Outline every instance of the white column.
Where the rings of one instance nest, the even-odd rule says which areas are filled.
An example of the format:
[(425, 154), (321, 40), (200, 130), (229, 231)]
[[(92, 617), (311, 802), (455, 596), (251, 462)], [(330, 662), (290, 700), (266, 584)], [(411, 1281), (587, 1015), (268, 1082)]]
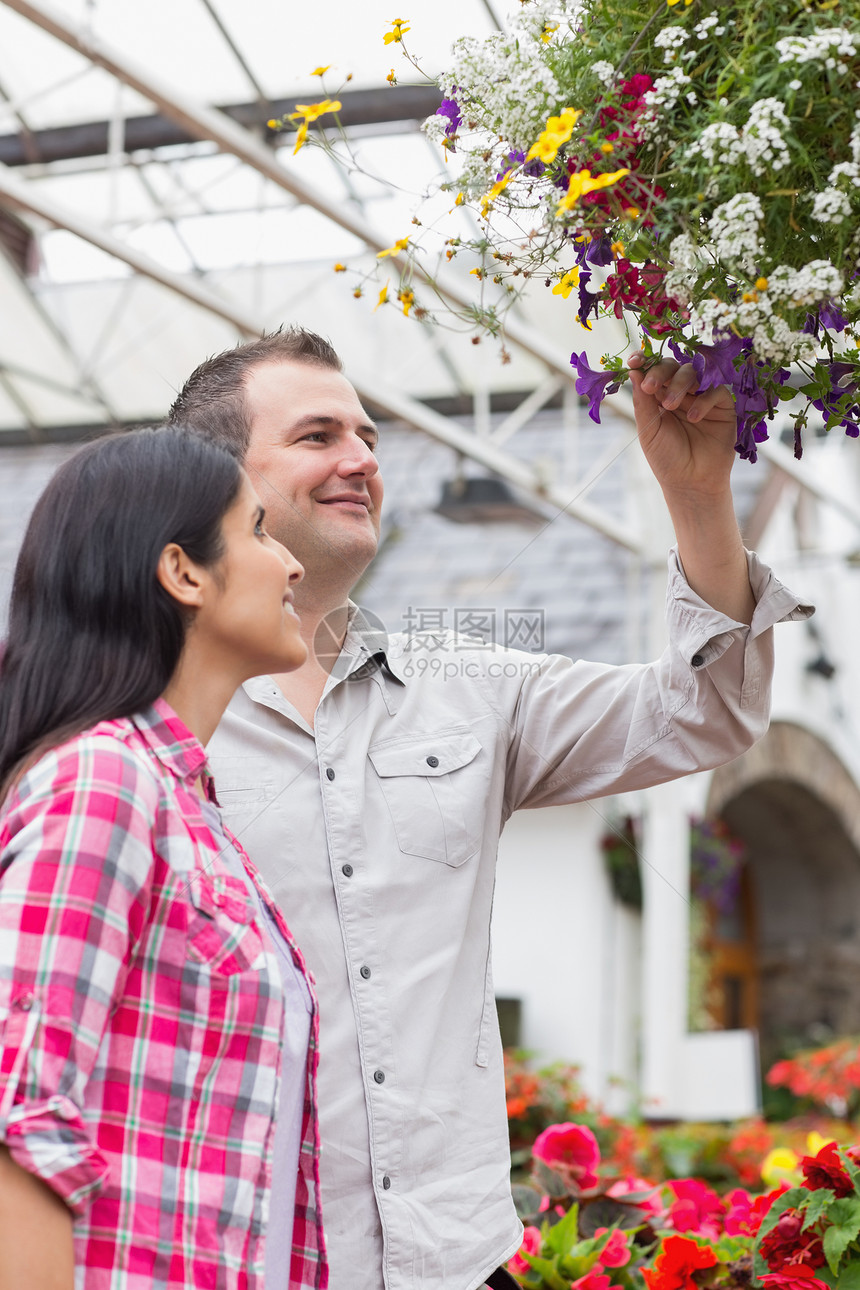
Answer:
[(643, 884), (641, 1034), (641, 1092), (645, 1114), (660, 1117), (680, 1114), (683, 1103), (683, 1057), (687, 1026), (688, 963), (689, 821), (685, 786), (676, 782), (658, 786), (643, 794), (642, 878)]

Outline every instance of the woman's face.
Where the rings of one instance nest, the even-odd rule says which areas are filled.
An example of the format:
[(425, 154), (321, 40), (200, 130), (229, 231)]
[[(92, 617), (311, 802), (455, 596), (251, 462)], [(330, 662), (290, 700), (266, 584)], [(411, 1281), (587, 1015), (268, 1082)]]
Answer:
[(205, 641), (226, 661), (231, 659), (246, 678), (268, 672), (288, 671), (299, 667), (307, 659), (307, 648), (300, 634), (300, 621), (292, 606), (292, 586), (303, 578), (303, 568), (281, 544), (267, 534), (263, 525), (263, 508), (247, 476), (243, 471), (240, 493), (222, 520), (224, 554), (212, 569), (206, 599), (196, 619), (197, 630), (205, 634)]

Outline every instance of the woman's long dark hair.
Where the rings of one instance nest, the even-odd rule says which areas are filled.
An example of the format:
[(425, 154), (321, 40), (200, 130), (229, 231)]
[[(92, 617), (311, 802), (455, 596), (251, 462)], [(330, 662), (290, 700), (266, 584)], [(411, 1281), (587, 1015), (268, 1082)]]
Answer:
[(205, 567), (215, 563), (223, 552), (221, 520), (240, 492), (241, 472), (237, 460), (225, 449), (186, 429), (164, 427), (129, 432), (101, 439), (82, 448), (56, 472), (34, 509), (17, 562), (12, 589), (8, 635), (0, 664), (0, 801), (19, 768), (51, 747), (105, 719), (131, 715), (152, 703), (164, 690), (180, 659), (188, 621), (187, 614), (160, 584), (155, 573), (164, 546), (176, 542), (193, 561)]

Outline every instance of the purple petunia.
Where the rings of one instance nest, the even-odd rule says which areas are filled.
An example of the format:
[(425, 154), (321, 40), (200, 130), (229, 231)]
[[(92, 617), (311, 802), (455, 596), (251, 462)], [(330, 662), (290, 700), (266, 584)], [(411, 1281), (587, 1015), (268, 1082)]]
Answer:
[(579, 304), (577, 318), (580, 324), (587, 330), (591, 330), (591, 325), (588, 320), (591, 313), (597, 315), (600, 302), (600, 291), (592, 292), (587, 289), (593, 273), (587, 270), (581, 270), (579, 278), (578, 288)]
[(459, 105), (454, 97), (443, 99), (435, 114), (448, 118), (448, 124), (445, 128), (445, 134), (448, 138), (452, 138), (457, 132), (462, 122)]
[(571, 355), (571, 365), (576, 367), (577, 373), (575, 388), (577, 392), (589, 400), (589, 417), (599, 425), (600, 421), (599, 411), (600, 404), (605, 395), (615, 393), (620, 388), (621, 382), (616, 371), (600, 372), (590, 369), (585, 351), (580, 355), (575, 352)]
[(735, 398), (737, 422), (737, 438), (735, 449), (742, 458), (754, 463), (757, 459), (757, 445), (768, 438), (766, 419), (760, 415), (768, 410), (767, 396), (757, 383), (758, 372), (763, 365), (748, 357), (739, 370), (734, 372), (732, 386)]
[(576, 248), (575, 253), (577, 262), (580, 267), (587, 265), (595, 267), (606, 267), (614, 262), (614, 256), (611, 248), (612, 244), (607, 237), (601, 236), (579, 243)]
[(734, 359), (744, 351), (745, 341), (732, 334), (724, 336), (713, 344), (697, 352), (691, 360), (698, 379), (698, 386), (700, 393), (723, 384), (732, 385), (736, 378)]
[(847, 320), (838, 305), (831, 300), (822, 303), (819, 307), (817, 314), (809, 313), (802, 329), (804, 333), (818, 336), (820, 327), (826, 330), (841, 333), (846, 329)]
[(836, 414), (840, 419), (833, 423), (844, 428), (847, 435), (855, 438), (860, 436), (860, 407), (858, 401), (860, 386), (858, 379), (858, 369), (855, 364), (846, 362), (834, 362), (827, 364), (819, 364), (819, 367), (827, 367), (831, 390), (825, 398), (812, 400), (813, 405), (828, 419)]
[(521, 167), (521, 173), (528, 177), (538, 177), (542, 176), (546, 168), (545, 164), (536, 157), (526, 163), (524, 151), (510, 151), (501, 171), (497, 173), (496, 178), (497, 182), (503, 178), (510, 170), (517, 166)]

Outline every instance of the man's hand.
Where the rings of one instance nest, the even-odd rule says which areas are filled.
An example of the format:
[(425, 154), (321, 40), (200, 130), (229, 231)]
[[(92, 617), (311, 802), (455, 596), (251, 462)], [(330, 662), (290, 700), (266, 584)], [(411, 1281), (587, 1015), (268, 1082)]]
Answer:
[(736, 421), (733, 396), (726, 386), (719, 386), (698, 394), (696, 373), (690, 364), (681, 365), (673, 360), (663, 360), (644, 371), (645, 356), (639, 351), (628, 358), (636, 420), (641, 445), (652, 471), (666, 494), (691, 494), (710, 498), (727, 494), (731, 469), (735, 459)]
[(645, 356), (638, 352), (629, 357), (634, 407), (640, 442), (650, 467), (662, 489), (678, 541), (679, 556), (691, 588), (710, 605), (740, 622), (750, 622), (754, 607), (743, 547), (734, 512), (729, 476), (735, 459), (736, 421), (733, 396), (725, 385), (699, 393), (693, 366), (664, 359), (644, 372)]

